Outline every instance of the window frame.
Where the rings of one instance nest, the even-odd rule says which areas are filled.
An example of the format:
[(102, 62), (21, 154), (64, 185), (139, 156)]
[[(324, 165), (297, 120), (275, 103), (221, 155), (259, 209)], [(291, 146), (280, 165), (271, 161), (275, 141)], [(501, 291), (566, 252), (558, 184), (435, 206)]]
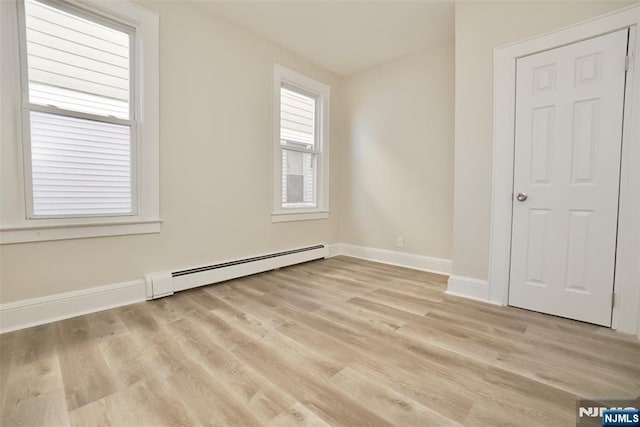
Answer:
[[(2, 105), (14, 109), (16, 126), (13, 138), (16, 142), (13, 153), (18, 160), (18, 165), (10, 176), (3, 176), (2, 191), (11, 186), (16, 188), (13, 201), (2, 197), (2, 223), (0, 227), (0, 244), (23, 242), (132, 234), (155, 233), (160, 232), (159, 197), (159, 111), (158, 107), (159, 91), (159, 15), (124, 0), (106, 2), (98, 0), (37, 0), (46, 4), (122, 31), (130, 29), (131, 70), (129, 120), (77, 112), (60, 108), (30, 103), (27, 75), (26, 25), (24, 0), (14, 0), (11, 17), (3, 17), (3, 25), (12, 18), (13, 27), (6, 30), (12, 38), (2, 50), (13, 49), (7, 54), (13, 67), (11, 76), (3, 77), (3, 98), (6, 88), (18, 87), (6, 102), (14, 105)], [(121, 214), (46, 216), (33, 214), (33, 187), (31, 183), (30, 132), (29, 117), (31, 110), (93, 120), (105, 123), (124, 124), (130, 126), (131, 146), (132, 212)]]
[[(272, 222), (287, 222), (291, 221), (324, 219), (329, 217), (329, 110), (330, 90), (329, 86), (278, 64), (274, 64), (273, 77), (273, 199)], [(315, 143), (312, 149), (298, 148), (281, 144), (280, 120), (281, 108), (281, 87), (300, 92), (304, 95), (316, 97), (316, 128), (314, 137)], [(282, 183), (282, 150), (296, 151), (315, 154), (315, 180), (314, 184), (315, 198), (315, 206), (297, 206), (285, 207), (282, 201), (283, 188)]]

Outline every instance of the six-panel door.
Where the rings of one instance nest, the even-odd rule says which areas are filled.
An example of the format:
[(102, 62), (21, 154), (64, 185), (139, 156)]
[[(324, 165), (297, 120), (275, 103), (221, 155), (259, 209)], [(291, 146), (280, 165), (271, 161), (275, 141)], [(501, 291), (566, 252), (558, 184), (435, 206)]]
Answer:
[(611, 325), (612, 296), (614, 277), (625, 77), (625, 60), (629, 33), (626, 29), (595, 38), (518, 59), (517, 66), (513, 225), (509, 304), (515, 306), (607, 326)]

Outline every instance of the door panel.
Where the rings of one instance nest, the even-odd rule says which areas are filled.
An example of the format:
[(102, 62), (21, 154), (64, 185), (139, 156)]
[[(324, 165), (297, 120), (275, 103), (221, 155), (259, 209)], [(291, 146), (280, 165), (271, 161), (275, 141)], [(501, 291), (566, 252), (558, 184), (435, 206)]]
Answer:
[[(518, 59), (517, 63), (513, 225), (509, 304), (515, 306), (607, 326), (611, 325), (611, 307), (615, 261), (622, 126), (628, 29)], [(525, 192), (526, 200), (520, 201), (514, 196)]]

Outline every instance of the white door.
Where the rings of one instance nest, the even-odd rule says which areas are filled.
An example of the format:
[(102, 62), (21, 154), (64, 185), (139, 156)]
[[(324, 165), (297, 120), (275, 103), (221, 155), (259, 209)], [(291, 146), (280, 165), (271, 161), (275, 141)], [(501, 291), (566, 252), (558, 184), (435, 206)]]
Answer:
[(611, 327), (612, 301), (616, 246), (625, 74), (628, 34), (626, 29), (595, 38), (518, 59), (517, 63), (513, 222), (509, 304), (514, 306)]

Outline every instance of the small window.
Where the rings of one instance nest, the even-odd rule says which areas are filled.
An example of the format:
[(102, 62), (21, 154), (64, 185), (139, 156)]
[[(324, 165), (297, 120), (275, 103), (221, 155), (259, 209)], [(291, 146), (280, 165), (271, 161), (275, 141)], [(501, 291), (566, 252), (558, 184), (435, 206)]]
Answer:
[(328, 104), (329, 90), (327, 86), (280, 66), (276, 66), (274, 74), (277, 111), (277, 138), (275, 145), (276, 168), (274, 172), (275, 176), (274, 221), (282, 221), (326, 218), (328, 214)]
[(282, 151), (282, 208), (315, 208), (317, 204), (315, 186), (316, 188), (316, 164), (317, 154), (316, 111), (317, 97), (300, 93), (300, 91), (283, 85), (281, 89), (280, 116), (280, 140)]

